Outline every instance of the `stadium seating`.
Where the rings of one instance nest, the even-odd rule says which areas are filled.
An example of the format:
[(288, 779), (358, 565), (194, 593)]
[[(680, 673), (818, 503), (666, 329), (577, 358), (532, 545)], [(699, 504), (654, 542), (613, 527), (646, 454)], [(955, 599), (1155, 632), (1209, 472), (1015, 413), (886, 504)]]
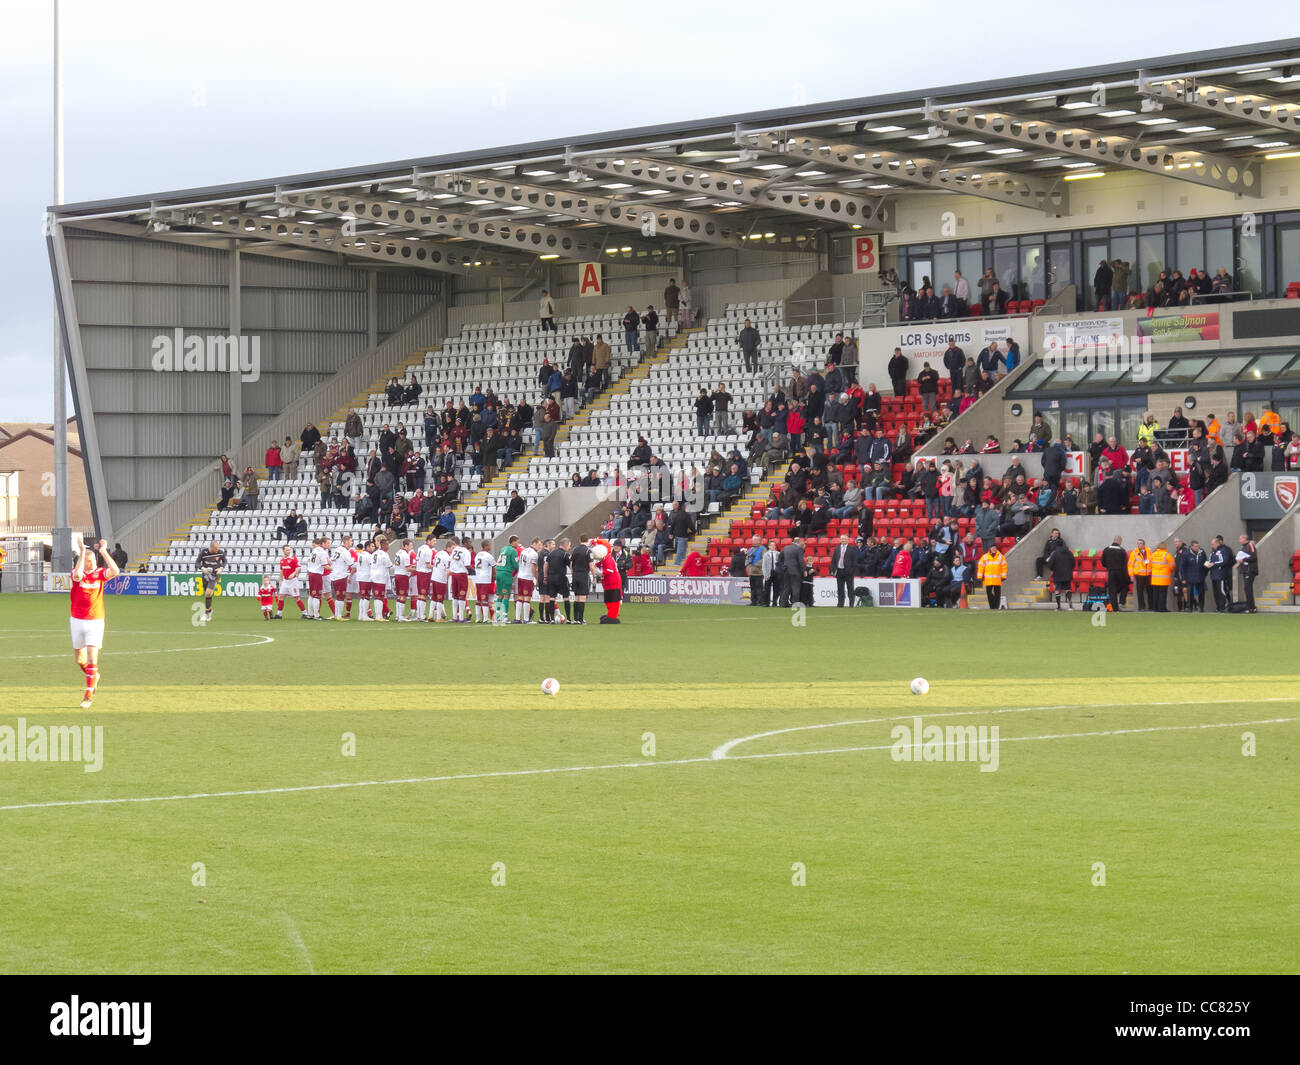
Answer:
[[(365, 428), (358, 458), (362, 471), (370, 448), (376, 448), (382, 426), (403, 427), (418, 445), (424, 445), (423, 412), (427, 404), (440, 411), (448, 399), (459, 405), (478, 386), (493, 390), (501, 399), (535, 398), (541, 392), (537, 375), (542, 359), (565, 360), (573, 335), (601, 333), (612, 341), (611, 380), (616, 382), (641, 356), (626, 352), (620, 314), (557, 318), (558, 332), (542, 332), (536, 320), (466, 326), (459, 337), (449, 339), (441, 350), (428, 353), (420, 366), (400, 372), (404, 384), (413, 373), (424, 389), (418, 403), (390, 406), (384, 392), (373, 392), (358, 410)], [(281, 543), (273, 540), (274, 531), (291, 507), (307, 520), (309, 537), (322, 534), (337, 538), (348, 532), (357, 537), (373, 528), (354, 523), (351, 508), (322, 507), (311, 454), (302, 455), (295, 480), (260, 481), (259, 510), (219, 511), (191, 529), (186, 539), (172, 542), (165, 553), (150, 556), (151, 572), (190, 572), (200, 547), (216, 537), (227, 550), (230, 574), (273, 572)], [(458, 469), (462, 498), (480, 482), (467, 462)], [(326, 437), (343, 440), (343, 421), (330, 423)], [(675, 324), (660, 333), (675, 334)]]

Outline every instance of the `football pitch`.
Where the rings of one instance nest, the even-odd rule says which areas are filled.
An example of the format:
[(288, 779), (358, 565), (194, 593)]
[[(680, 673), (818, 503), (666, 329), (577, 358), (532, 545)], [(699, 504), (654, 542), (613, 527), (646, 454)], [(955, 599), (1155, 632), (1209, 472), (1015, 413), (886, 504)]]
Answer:
[[(110, 598), (102, 683), (92, 710), (80, 711), (81, 678), (69, 650), (67, 598), (5, 595), (0, 601), (0, 963), (7, 973), (771, 972), (1290, 973), (1300, 950), (1299, 692), (1292, 616), (1115, 615), (1099, 628), (1084, 613), (852, 610), (769, 611), (744, 608), (626, 607), (621, 627), (351, 624), (261, 621), (255, 601), (218, 599), (212, 622), (195, 626), (190, 600)], [(80, 761), (51, 759), (78, 753), (56, 726), (93, 726)], [(908, 682), (926, 676), (930, 693), (912, 697)], [(550, 675), (562, 684), (553, 698), (538, 687)]]

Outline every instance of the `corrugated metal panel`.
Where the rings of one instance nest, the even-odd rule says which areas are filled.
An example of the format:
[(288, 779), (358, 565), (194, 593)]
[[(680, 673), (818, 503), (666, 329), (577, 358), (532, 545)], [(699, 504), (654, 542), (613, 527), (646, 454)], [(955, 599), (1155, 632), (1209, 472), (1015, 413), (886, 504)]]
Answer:
[(74, 287), (78, 315), (83, 326), (145, 326), (160, 330), (178, 326), (192, 329), (223, 330), (228, 322), (227, 289), (201, 286), (172, 286), (77, 282)]
[(74, 232), (68, 238), (68, 251), (72, 276), (79, 280), (104, 281), (123, 281), (150, 284), (223, 284), (227, 276), (227, 253), (222, 250), (102, 234), (84, 235)]
[(244, 287), (273, 287), (311, 290), (330, 289), (365, 292), (366, 287), (365, 271), (357, 268), (248, 254), (242, 257), (241, 276)]
[(378, 328), (381, 334), (391, 333), (435, 303), (438, 297), (428, 292), (392, 292), (379, 294)]
[(343, 330), (364, 333), (366, 328), (366, 297), (364, 292), (348, 293), (334, 291), (310, 292), (250, 287), (244, 286), (242, 302), (243, 327), (246, 332), (258, 329), (308, 329), (320, 331)]
[(365, 346), (365, 333), (338, 333), (277, 332), (258, 335), (262, 373), (302, 373), (306, 372), (327, 373), (333, 371), (363, 351)]

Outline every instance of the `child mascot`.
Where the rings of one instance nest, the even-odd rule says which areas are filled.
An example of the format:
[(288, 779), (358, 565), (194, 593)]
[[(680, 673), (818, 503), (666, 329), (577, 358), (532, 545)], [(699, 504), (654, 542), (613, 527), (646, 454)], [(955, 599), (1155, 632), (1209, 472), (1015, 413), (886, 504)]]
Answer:
[(611, 545), (605, 539), (597, 538), (592, 541), (592, 557), (600, 566), (601, 580), (606, 608), (606, 615), (600, 619), (600, 624), (620, 624), (619, 617), (622, 595), (622, 580)]

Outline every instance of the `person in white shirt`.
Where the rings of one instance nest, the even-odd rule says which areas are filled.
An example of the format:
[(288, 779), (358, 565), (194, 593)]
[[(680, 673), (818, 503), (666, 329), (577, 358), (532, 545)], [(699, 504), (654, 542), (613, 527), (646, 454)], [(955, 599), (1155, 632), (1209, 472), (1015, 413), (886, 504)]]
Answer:
[(371, 575), (371, 597), (374, 609), (373, 620), (387, 620), (389, 612), (387, 600), (388, 583), (394, 567), (393, 559), (388, 553), (388, 540), (380, 537), (376, 542), (376, 549), (373, 555)]
[(682, 329), (691, 329), (692, 315), (692, 292), (688, 282), (684, 279), (679, 290), (679, 306)]
[(469, 579), (469, 569), (473, 562), (473, 558), (469, 549), (455, 536), (448, 540), (449, 552), (450, 593), (452, 602), (453, 623), (470, 622), (467, 609), (467, 603)]
[(436, 551), (434, 535), (429, 535), (415, 554), (415, 567), (417, 606), (416, 621), (427, 621), (428, 606), (432, 589), (432, 564)]
[(954, 280), (955, 280), (954, 295), (957, 302), (957, 312), (959, 316), (965, 316), (969, 309), (969, 284), (960, 271), (955, 271)]
[(542, 540), (536, 536), (529, 546), (520, 550), (519, 565), (516, 580), (516, 590), (515, 623), (531, 624), (532, 597), (536, 580), (536, 569)]
[(331, 548), (329, 558), (329, 578), (332, 591), (330, 598), (333, 620), (343, 620), (343, 612), (345, 604), (350, 609), (350, 597), (347, 590), (350, 575), (354, 567), (354, 553), (351, 546), (351, 536), (345, 536), (342, 544)]
[(307, 568), (309, 591), (308, 616), (317, 620), (321, 620), (320, 611), (321, 601), (325, 594), (324, 575), (329, 563), (329, 538), (316, 536), (313, 540), (313, 547), (308, 557)]
[(366, 541), (357, 555), (356, 580), (358, 589), (358, 620), (363, 622), (371, 620), (369, 613), (369, 606), (371, 595), (372, 570), (374, 558), (374, 541)]
[(496, 561), (491, 551), (491, 540), (482, 540), (480, 549), (475, 555), (473, 561), (476, 604), (476, 622), (493, 622), (493, 602), (492, 598), (494, 589)]
[(394, 595), (396, 602), (396, 621), (401, 622), (407, 621), (406, 611), (408, 597), (414, 605), (414, 592), (409, 589), (415, 564), (415, 555), (412, 549), (412, 540), (405, 538), (395, 554), (393, 562), (393, 575)]
[(443, 547), (434, 554), (432, 565), (432, 586), (430, 616), (428, 620), (440, 622), (446, 621), (446, 612), (445, 601), (447, 597), (448, 573), (451, 562), (450, 549), (452, 541), (448, 540)]

